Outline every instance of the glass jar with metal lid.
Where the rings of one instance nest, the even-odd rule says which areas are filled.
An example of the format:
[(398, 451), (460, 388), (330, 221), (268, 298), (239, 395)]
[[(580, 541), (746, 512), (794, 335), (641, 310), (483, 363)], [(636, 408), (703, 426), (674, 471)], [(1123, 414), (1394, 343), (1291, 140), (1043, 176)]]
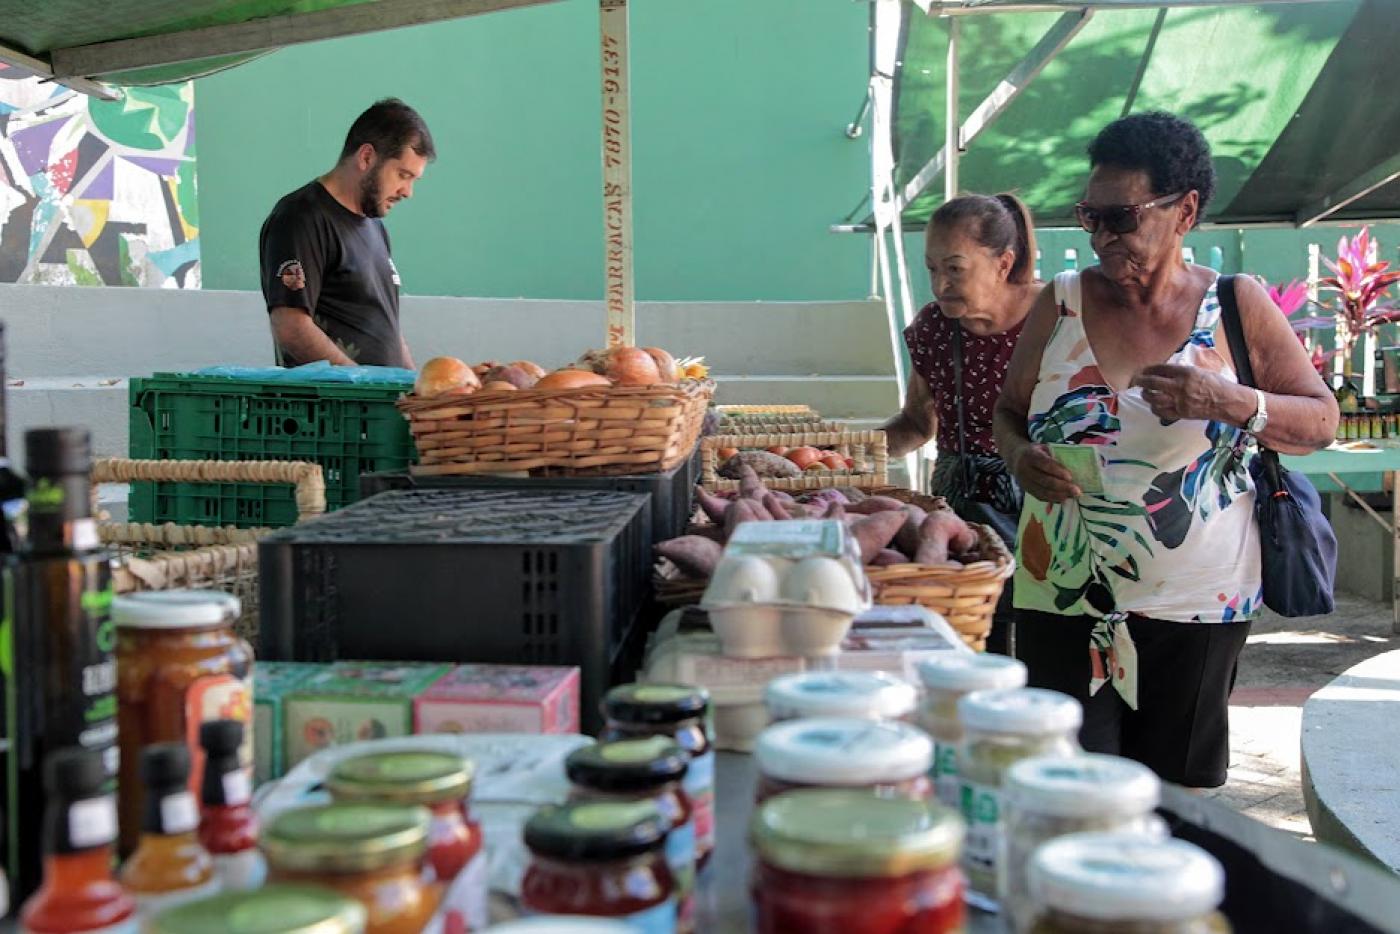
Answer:
[(813, 718), (783, 722), (766, 728), (758, 737), (753, 758), (760, 774), (755, 796), (758, 802), (790, 790), (807, 787), (872, 789), (882, 794), (921, 800), (932, 799), (932, 785), (928, 778), (934, 744), (921, 729), (899, 721), (877, 721), (848, 718)]
[(535, 813), (525, 824), (524, 841), (532, 857), (521, 885), (521, 905), (529, 914), (598, 916), (623, 920), (639, 932), (673, 932), (677, 922), (675, 883), (663, 854), (669, 821), (651, 801), (613, 802), (590, 801), (547, 807)]
[(956, 860), (964, 829), (956, 813), (932, 803), (877, 796), (868, 790), (799, 790), (764, 801), (752, 819), (749, 838), (757, 860), (750, 884), (756, 934), (788, 934), (801, 931), (839, 931), (843, 934), (900, 934), (914, 930), (926, 934), (951, 934), (964, 930), (963, 880)]
[(361, 755), (339, 761), (324, 784), (334, 800), (424, 806), (431, 812), (426, 859), (435, 879), (444, 886), (443, 909), (458, 914), (470, 931), (483, 929), (489, 922), (488, 882), (481, 825), (471, 817), (469, 802), (475, 768), (472, 761), (451, 753), (432, 750), (401, 749)]
[(698, 866), (704, 868), (715, 844), (715, 759), (710, 718), (710, 695), (705, 689), (687, 685), (637, 682), (618, 686), (608, 691), (602, 703), (606, 725), (599, 737), (603, 741), (638, 738), (655, 735), (669, 737), (684, 749), (692, 758), (683, 784), (693, 806), (696, 833)]
[(1110, 755), (1087, 754), (1073, 757), (1040, 757), (1019, 761), (1007, 771), (1001, 788), (1005, 805), (1005, 863), (999, 902), (1018, 929), (1024, 930), (1031, 920), (1028, 870), (1031, 857), (1037, 848), (1054, 839), (1074, 833), (1105, 832), (1166, 836), (1166, 827), (1153, 813), (1160, 797), (1160, 780), (1148, 767), (1131, 760)]
[(1036, 917), (1031, 934), (1230, 934), (1230, 924), (1217, 910), (1224, 893), (1224, 871), (1211, 854), (1188, 842), (1172, 839), (1155, 840), (1134, 834), (1073, 834), (1043, 845), (1031, 858), (1030, 883)]
[(695, 902), (696, 848), (692, 806), (682, 784), (690, 759), (679, 746), (665, 737), (654, 736), (640, 739), (606, 742), (580, 748), (570, 753), (565, 762), (565, 772), (572, 786), (570, 801), (650, 801), (659, 807), (669, 824), (665, 850), (666, 858), (676, 884), (677, 898), (678, 932), (694, 931), (695, 924)]
[(359, 901), (367, 911), (366, 934), (416, 934), (434, 915), (440, 899), (440, 888), (426, 881), (423, 872), (430, 816), (426, 808), (396, 805), (346, 803), (294, 809), (276, 816), (264, 831), (261, 843), (270, 865), (269, 881), (324, 885)]
[(1016, 659), (994, 654), (950, 653), (919, 662), (918, 671), (925, 694), (916, 722), (931, 735), (936, 743), (932, 778), (938, 800), (947, 807), (960, 808), (960, 787), (957, 766), (957, 748), (964, 737), (957, 710), (958, 701), (973, 691), (1011, 689), (1026, 686), (1027, 667)]
[(142, 748), (161, 742), (185, 742), (193, 758), (189, 788), (198, 797), (202, 784), (204, 756), (198, 740), (201, 723), (231, 718), (245, 724), (240, 759), (252, 766), (253, 732), (253, 648), (233, 631), (242, 605), (233, 595), (211, 590), (168, 590), (137, 593), (114, 598), (111, 617), (116, 627), (119, 763), (118, 790), (120, 851), (124, 856), (133, 850), (141, 829), (144, 795), (139, 769)]
[(764, 702), (772, 722), (814, 717), (847, 717), (869, 719), (904, 719), (913, 713), (917, 703), (917, 692), (913, 685), (901, 678), (883, 671), (810, 671), (781, 676), (770, 681), (764, 690)]
[(1066, 756), (1080, 753), (1077, 736), (1083, 713), (1078, 702), (1066, 694), (1032, 687), (1007, 690), (971, 692), (957, 703), (965, 737), (958, 753), (961, 808), (968, 826), (962, 859), (972, 899), (987, 905), (993, 904), (1000, 888), (999, 875), (1004, 858), (1002, 785), (1005, 772), (1019, 760), (1041, 756)]
[(366, 910), (359, 902), (328, 888), (303, 885), (272, 885), (253, 891), (226, 893), (166, 910), (148, 923), (147, 934), (363, 934), (366, 924)]

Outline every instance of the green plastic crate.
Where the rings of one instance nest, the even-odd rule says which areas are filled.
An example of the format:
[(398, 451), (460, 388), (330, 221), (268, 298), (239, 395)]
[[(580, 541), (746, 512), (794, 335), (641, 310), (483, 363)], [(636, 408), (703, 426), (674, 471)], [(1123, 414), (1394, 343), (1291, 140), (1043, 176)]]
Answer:
[[(343, 383), (292, 383), (155, 373), (151, 378), (130, 380), (130, 456), (134, 459), (183, 460), (301, 460), (321, 464), (325, 477), (327, 508), (333, 510), (358, 500), (360, 473), (403, 469), (417, 458), (407, 422), (393, 404), (411, 385), (351, 385)], [(295, 524), (297, 514), (293, 489), (289, 484), (133, 483), (129, 503), (130, 521), (242, 527), (279, 527)]]

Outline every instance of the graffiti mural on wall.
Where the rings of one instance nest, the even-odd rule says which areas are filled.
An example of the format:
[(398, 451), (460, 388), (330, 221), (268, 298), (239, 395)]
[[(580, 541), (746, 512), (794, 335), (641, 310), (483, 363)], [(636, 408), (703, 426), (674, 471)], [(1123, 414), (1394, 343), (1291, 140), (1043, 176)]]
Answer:
[(24, 71), (0, 64), (0, 282), (60, 285), (94, 285), (198, 288), (200, 283), (192, 84), (125, 90), (123, 101), (104, 102), (34, 78)]

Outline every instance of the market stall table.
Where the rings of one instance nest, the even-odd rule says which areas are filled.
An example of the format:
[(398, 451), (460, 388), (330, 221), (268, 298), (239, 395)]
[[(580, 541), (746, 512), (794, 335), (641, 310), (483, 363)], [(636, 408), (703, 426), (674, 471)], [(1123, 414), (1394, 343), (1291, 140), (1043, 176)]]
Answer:
[[(1287, 456), (1282, 458), (1283, 465), (1289, 469), (1308, 476), (1324, 493), (1334, 489), (1345, 493), (1390, 534), (1393, 544), (1400, 543), (1400, 481), (1400, 441), (1380, 440), (1376, 441), (1342, 442), (1306, 456)], [(1390, 518), (1382, 517), (1360, 494), (1386, 492), (1385, 477), (1388, 473), (1391, 480), (1392, 510)], [(1394, 633), (1400, 634), (1400, 585), (1393, 593)], [(1394, 549), (1393, 576), (1400, 583), (1400, 546)]]

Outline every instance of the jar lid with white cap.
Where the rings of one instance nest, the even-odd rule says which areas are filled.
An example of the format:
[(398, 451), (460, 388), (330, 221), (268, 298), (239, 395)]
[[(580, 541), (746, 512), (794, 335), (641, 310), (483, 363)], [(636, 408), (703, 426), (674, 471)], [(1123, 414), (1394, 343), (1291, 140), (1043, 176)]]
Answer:
[(230, 625), (239, 618), (242, 603), (233, 595), (215, 590), (178, 589), (174, 590), (140, 592), (114, 597), (110, 616), (117, 627), (143, 629), (199, 629)]
[(906, 680), (882, 671), (808, 671), (781, 676), (770, 681), (764, 692), (764, 702), (772, 721), (819, 717), (847, 717), (867, 719), (899, 719), (908, 716), (916, 707), (918, 690)]
[(1076, 756), (1049, 756), (1024, 759), (1011, 766), (1004, 777), (1002, 789), (1007, 804), (1025, 812), (1060, 818), (1129, 817), (1146, 814), (1154, 810), (1160, 799), (1160, 780), (1149, 768), (1135, 761), (1116, 756), (1097, 754), (1085, 754)]
[(1121, 923), (1176, 923), (1212, 916), (1224, 896), (1224, 872), (1218, 861), (1196, 845), (1176, 839), (1161, 840), (1132, 834), (1090, 833), (1069, 835), (1046, 844), (1036, 851), (1030, 866), (1030, 889), (1037, 906), (1072, 918)]
[(853, 718), (811, 718), (783, 722), (769, 727), (759, 735), (754, 754), (761, 775), (778, 781), (804, 785), (837, 786), (858, 786), (900, 782), (925, 775), (932, 764), (933, 742), (922, 730), (901, 721), (877, 721)]
[(1017, 688), (1005, 690), (976, 691), (958, 700), (958, 714), (964, 728), (983, 732), (1025, 735), (1045, 735), (1067, 733), (1078, 730), (1082, 722), (1082, 707), (1074, 698), (1056, 691), (1036, 688)]
[(932, 691), (970, 692), (981, 690), (997, 690), (1023, 687), (1027, 682), (1027, 669), (1024, 663), (1016, 659), (992, 653), (975, 654), (948, 653), (920, 661), (916, 667), (924, 689)]

